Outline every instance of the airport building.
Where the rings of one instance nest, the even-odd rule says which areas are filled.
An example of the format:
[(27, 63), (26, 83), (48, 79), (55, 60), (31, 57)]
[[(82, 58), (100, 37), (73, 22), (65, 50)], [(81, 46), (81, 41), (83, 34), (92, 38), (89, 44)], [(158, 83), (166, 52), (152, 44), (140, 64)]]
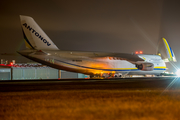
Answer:
[(79, 73), (70, 72), (62, 70), (55, 69), (39, 63), (37, 63), (31, 60), (25, 58), (21, 56), (15, 54), (11, 54), (3, 53), (4, 54), (0, 54), (0, 80), (23, 80), (40, 79), (58, 79), (79, 78), (87, 78), (90, 76)]
[(44, 65), (38, 64), (0, 64), (0, 80), (22, 80), (45, 79), (58, 79), (75, 78), (87, 78), (90, 76), (84, 74), (71, 72), (55, 69)]

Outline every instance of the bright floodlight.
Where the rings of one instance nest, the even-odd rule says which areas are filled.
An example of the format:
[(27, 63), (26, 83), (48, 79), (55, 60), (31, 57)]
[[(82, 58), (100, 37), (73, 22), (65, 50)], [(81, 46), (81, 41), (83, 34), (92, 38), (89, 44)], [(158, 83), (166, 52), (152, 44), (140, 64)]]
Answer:
[(180, 70), (179, 68), (176, 72), (176, 74), (179, 78), (180, 76)]

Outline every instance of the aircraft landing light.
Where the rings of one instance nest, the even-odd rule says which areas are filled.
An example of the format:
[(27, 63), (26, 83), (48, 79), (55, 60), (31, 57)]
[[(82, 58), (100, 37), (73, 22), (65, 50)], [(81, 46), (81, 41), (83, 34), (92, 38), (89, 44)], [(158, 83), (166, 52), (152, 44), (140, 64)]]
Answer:
[(179, 78), (180, 76), (180, 70), (179, 68), (176, 72), (176, 74)]

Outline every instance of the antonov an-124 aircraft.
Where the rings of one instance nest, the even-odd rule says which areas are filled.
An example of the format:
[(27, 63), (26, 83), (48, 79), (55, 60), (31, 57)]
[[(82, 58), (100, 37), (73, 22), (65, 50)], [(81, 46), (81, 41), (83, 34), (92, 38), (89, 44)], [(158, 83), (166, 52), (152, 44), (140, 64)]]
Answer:
[[(116, 53), (94, 52), (72, 51), (64, 51), (59, 49), (53, 42), (45, 33), (34, 20), (34, 19), (28, 16), (24, 16), (20, 15), (20, 19), (23, 33), (26, 47), (28, 49), (24, 50), (18, 51), (18, 53), (25, 57), (37, 62), (47, 65), (53, 68), (73, 72), (82, 73), (88, 75), (91, 77), (105, 77), (103, 78), (112, 77), (121, 77), (125, 75), (159, 75), (166, 70), (166, 65), (163, 59), (158, 55), (141, 54), (127, 53)], [(162, 38), (165, 46), (169, 61), (177, 61), (174, 54), (166, 39)]]

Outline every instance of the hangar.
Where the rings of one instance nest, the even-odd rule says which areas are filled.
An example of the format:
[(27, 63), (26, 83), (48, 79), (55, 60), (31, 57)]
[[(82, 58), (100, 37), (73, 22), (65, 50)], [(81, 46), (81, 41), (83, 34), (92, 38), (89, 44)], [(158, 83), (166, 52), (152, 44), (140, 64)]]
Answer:
[(38, 64), (13, 64), (15, 65), (7, 64), (0, 64), (0, 80), (22, 80), (45, 79), (58, 79), (75, 78), (87, 78), (90, 76), (79, 73), (76, 73), (60, 70), (49, 67), (44, 65)]

